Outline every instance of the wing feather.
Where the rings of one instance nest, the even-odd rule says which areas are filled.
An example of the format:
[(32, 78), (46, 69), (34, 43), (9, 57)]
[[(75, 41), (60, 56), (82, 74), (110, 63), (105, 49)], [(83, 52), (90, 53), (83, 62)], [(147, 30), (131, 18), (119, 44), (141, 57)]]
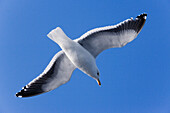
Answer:
[(118, 47), (122, 47), (126, 45), (129, 41), (130, 42), (135, 39), (137, 35), (138, 35), (144, 24), (145, 23), (147, 14), (142, 14), (133, 19), (128, 19), (116, 25), (103, 27), (97, 28), (89, 31), (83, 35), (79, 38), (75, 40), (77, 42), (90, 52), (94, 57), (97, 57), (97, 55), (106, 49)]
[(72, 64), (65, 54), (64, 52), (60, 51), (55, 55), (47, 67), (42, 74), (41, 74), (36, 78), (29, 83), (29, 84), (24, 87), (23, 88), (23, 89), (15, 95), (18, 97), (28, 97), (33, 96), (50, 91), (69, 81), (73, 71), (74, 71), (76, 67)]

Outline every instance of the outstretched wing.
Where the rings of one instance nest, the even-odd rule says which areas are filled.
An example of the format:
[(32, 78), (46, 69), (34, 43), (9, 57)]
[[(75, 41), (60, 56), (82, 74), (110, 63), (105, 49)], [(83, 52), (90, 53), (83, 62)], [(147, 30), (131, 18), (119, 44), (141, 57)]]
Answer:
[(89, 31), (83, 35), (79, 38), (75, 40), (77, 42), (90, 52), (94, 57), (97, 57), (98, 54), (107, 49), (112, 48), (125, 46), (128, 42), (130, 42), (137, 37), (137, 36), (141, 30), (146, 20), (146, 18), (147, 14), (142, 14), (133, 19), (128, 19), (116, 25), (103, 27), (94, 29)]
[(47, 67), (42, 74), (41, 74), (36, 78), (29, 83), (29, 84), (24, 87), (23, 88), (23, 89), (15, 95), (18, 97), (28, 97), (40, 94), (46, 92), (50, 91), (69, 81), (72, 74), (72, 73), (76, 68), (67, 57), (63, 51), (60, 51), (55, 55)]

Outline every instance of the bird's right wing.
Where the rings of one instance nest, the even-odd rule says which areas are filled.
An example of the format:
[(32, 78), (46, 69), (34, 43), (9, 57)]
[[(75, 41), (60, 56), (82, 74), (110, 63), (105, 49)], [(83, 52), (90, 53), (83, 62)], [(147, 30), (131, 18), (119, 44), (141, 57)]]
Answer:
[(23, 88), (23, 89), (15, 95), (18, 97), (28, 97), (40, 94), (46, 92), (50, 91), (69, 81), (72, 74), (72, 73), (76, 68), (67, 57), (63, 51), (60, 51), (55, 55), (47, 67), (42, 74), (41, 74), (36, 78), (29, 83), (29, 84), (24, 87)]
[(109, 26), (97, 28), (91, 30), (86, 33), (79, 38), (75, 40), (77, 42), (90, 52), (94, 57), (97, 57), (98, 54), (107, 49), (111, 48), (122, 47), (126, 45), (128, 43), (135, 39), (141, 30), (146, 20), (146, 18), (147, 14), (142, 14), (133, 19), (128, 19), (116, 25)]

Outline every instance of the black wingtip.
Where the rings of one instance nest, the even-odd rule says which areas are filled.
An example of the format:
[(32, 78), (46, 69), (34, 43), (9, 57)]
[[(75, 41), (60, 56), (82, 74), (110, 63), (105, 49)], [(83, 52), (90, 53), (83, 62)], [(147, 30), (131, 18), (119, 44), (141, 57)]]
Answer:
[(144, 13), (142, 14), (137, 16), (136, 18), (145, 19), (146, 19), (147, 15), (148, 14)]
[(15, 94), (15, 96), (20, 98), (29, 97), (35, 96), (41, 94), (45, 92), (36, 92), (34, 93), (30, 92), (26, 92), (22, 90), (21, 91)]
[(22, 95), (21, 92), (19, 92), (15, 94), (16, 97), (20, 97), (21, 99)]
[(46, 91), (41, 90), (43, 89), (37, 88), (38, 89), (34, 88), (36, 89), (32, 88), (28, 87), (28, 89), (26, 86), (22, 88), (22, 90), (15, 94), (16, 97), (20, 97), (21, 98), (26, 97), (30, 97), (38, 95), (43, 93)]
[(139, 34), (139, 33), (143, 27), (145, 23), (147, 16), (147, 14), (145, 13), (142, 14), (137, 16), (135, 20), (137, 21), (135, 22), (138, 22), (137, 26), (137, 30), (136, 30), (138, 34)]
[(24, 86), (21, 91), (15, 94), (16, 97), (21, 97), (19, 98), (23, 97), (24, 89), (26, 89), (26, 86)]

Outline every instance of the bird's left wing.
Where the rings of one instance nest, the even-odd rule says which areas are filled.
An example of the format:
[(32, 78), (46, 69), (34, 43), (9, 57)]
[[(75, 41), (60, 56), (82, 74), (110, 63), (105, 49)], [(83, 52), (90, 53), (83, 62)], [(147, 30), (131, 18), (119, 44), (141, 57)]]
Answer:
[(133, 19), (128, 19), (116, 25), (103, 27), (94, 29), (89, 31), (83, 35), (79, 38), (75, 40), (77, 42), (90, 52), (94, 57), (97, 57), (98, 54), (105, 50), (110, 48), (121, 47), (125, 46), (128, 42), (130, 42), (135, 39), (141, 30), (146, 20), (146, 18), (147, 14), (142, 14)]
[(36, 78), (29, 83), (29, 84), (24, 87), (23, 88), (23, 89), (15, 95), (18, 97), (28, 97), (33, 96), (50, 91), (69, 81), (72, 74), (72, 73), (76, 68), (67, 57), (63, 51), (60, 51), (55, 55), (47, 67), (42, 74), (41, 74)]

